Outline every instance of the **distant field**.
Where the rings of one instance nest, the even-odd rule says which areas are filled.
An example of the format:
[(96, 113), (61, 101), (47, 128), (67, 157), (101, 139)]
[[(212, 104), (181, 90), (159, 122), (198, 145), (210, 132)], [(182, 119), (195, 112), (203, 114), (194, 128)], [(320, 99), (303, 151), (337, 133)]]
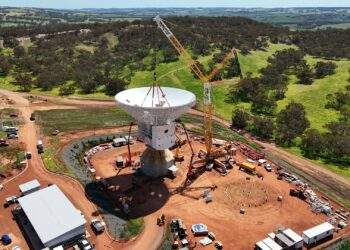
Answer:
[(320, 29), (332, 28), (345, 29), (349, 29), (350, 27), (350, 23), (340, 23), (336, 24), (329, 24), (320, 26), (315, 29), (321, 28)]

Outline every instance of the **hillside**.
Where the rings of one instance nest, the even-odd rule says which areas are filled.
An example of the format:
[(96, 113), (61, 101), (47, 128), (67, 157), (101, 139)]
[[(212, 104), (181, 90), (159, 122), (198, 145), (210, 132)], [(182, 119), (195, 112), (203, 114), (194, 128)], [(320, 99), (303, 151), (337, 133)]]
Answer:
[[(343, 166), (349, 163), (348, 153), (349, 119), (348, 104), (349, 100), (348, 85), (350, 62), (350, 34), (346, 30), (332, 29), (312, 31), (292, 31), (240, 17), (173, 17), (168, 19), (169, 25), (178, 38), (189, 51), (207, 75), (232, 47), (237, 48), (239, 63), (231, 59), (213, 81), (213, 102), (216, 115), (228, 120), (236, 116), (238, 111), (242, 113), (240, 124), (233, 122), (234, 127), (246, 130), (260, 138), (275, 141), (283, 146), (296, 147), (294, 151), (320, 160), (338, 168), (335, 164)], [(130, 22), (120, 22), (101, 24), (59, 24), (44, 26), (37, 26), (31, 30), (23, 27), (2, 29), (0, 33), (4, 38), (5, 49), (0, 50), (0, 87), (15, 90), (27, 92), (88, 98), (109, 99), (118, 92), (128, 88), (151, 85), (153, 81), (153, 73), (157, 73), (157, 81), (162, 86), (171, 86), (186, 89), (196, 94), (198, 101), (197, 109), (202, 107), (203, 85), (192, 73), (154, 23), (148, 20)], [(283, 112), (292, 105), (293, 114), (289, 114), (280, 121)], [(287, 126), (295, 115), (299, 115), (295, 125)], [(239, 71), (243, 72), (243, 79), (239, 79)], [(315, 135), (319, 141), (314, 142)], [(328, 146), (319, 148), (320, 144)], [(310, 156), (310, 146), (313, 150)]]

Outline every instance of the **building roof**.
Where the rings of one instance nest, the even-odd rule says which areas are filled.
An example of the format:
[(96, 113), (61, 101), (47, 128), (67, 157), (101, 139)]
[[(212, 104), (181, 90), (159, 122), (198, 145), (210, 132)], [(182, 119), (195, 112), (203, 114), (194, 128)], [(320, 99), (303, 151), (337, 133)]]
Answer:
[(85, 224), (85, 219), (56, 185), (53, 185), (48, 187), (27, 195), (18, 199), (20, 205), (34, 228), (40, 239), (44, 245), (62, 235), (76, 228)]
[(308, 237), (308, 238), (312, 238), (316, 236), (326, 232), (334, 229), (334, 226), (327, 222), (323, 223), (314, 227), (304, 231), (303, 234), (304, 235)]
[(272, 250), (282, 250), (282, 247), (273, 240), (272, 239), (268, 237), (269, 238), (265, 238), (264, 240), (261, 241)]
[(303, 239), (299, 234), (298, 234), (291, 229), (289, 228), (283, 231), (284, 236), (285, 235), (296, 243), (304, 240)]
[(276, 234), (276, 239), (277, 239), (283, 243), (282, 245), (284, 245), (289, 248), (290, 247), (294, 245), (295, 243), (290, 239), (288, 237), (281, 233), (277, 233), (279, 234)]
[(272, 250), (266, 245), (265, 244), (263, 241), (260, 241), (256, 243), (256, 247), (257, 246), (262, 250)]
[(118, 143), (123, 142), (123, 143), (127, 141), (124, 137), (117, 137), (119, 138), (115, 138), (113, 141), (113, 142)]
[(33, 180), (20, 185), (19, 186), (20, 191), (23, 193), (27, 192), (33, 189), (41, 187), (40, 186), (40, 184), (37, 179), (35, 179)]

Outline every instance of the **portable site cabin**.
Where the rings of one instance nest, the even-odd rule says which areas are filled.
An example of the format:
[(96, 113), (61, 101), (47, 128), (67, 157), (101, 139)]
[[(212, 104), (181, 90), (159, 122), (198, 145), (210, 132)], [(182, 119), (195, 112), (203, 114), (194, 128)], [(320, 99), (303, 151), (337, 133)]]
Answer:
[(284, 233), (280, 233), (276, 234), (275, 238), (275, 242), (279, 244), (279, 245), (283, 247), (283, 249), (292, 249), (293, 245), (294, 247), (294, 242), (283, 234)]
[(269, 237), (263, 240), (256, 243), (255, 245), (255, 249), (258, 250), (282, 250), (283, 248), (277, 243), (272, 239)]
[(19, 186), (20, 191), (23, 196), (34, 192), (40, 189), (41, 186), (37, 179), (35, 179), (33, 180), (20, 185)]
[(272, 250), (266, 245), (262, 241), (258, 241), (260, 242), (257, 242), (255, 246), (255, 250)]
[(293, 241), (294, 245), (293, 244), (293, 249), (301, 249), (303, 246), (303, 238), (298, 234), (291, 229), (289, 228), (285, 230), (284, 229), (283, 234), (291, 240)]
[(305, 231), (304, 231), (302, 236), (305, 243), (305, 244), (310, 245), (316, 244), (322, 240), (333, 235), (334, 230), (334, 226), (327, 222), (321, 224), (309, 229)]
[(123, 146), (127, 144), (127, 140), (123, 137), (118, 137), (120, 138), (116, 138), (112, 141), (114, 142), (112, 143), (114, 147), (118, 147)]

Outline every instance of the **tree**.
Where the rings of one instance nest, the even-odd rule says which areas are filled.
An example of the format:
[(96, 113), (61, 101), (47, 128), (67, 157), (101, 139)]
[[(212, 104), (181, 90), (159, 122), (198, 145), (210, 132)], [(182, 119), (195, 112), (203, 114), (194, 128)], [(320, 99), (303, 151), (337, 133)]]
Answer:
[(232, 102), (244, 101), (248, 101), (252, 100), (252, 98), (262, 92), (263, 92), (263, 88), (260, 84), (260, 79), (256, 77), (252, 77), (251, 73), (248, 73), (246, 77), (242, 79), (238, 82), (237, 86), (232, 86), (229, 92), (229, 97)]
[(314, 129), (308, 129), (302, 137), (301, 146), (300, 146), (302, 150), (304, 155), (309, 158), (315, 158), (319, 157), (324, 150), (325, 148), (325, 141), (322, 135), (318, 130)]
[(116, 78), (108, 78), (110, 79), (106, 79), (105, 88), (105, 92), (106, 94), (111, 96), (115, 95), (119, 92), (123, 90), (124, 90), (127, 85), (127, 84), (124, 80)]
[(9, 74), (11, 67), (11, 65), (8, 60), (5, 56), (0, 56), (0, 76), (7, 76)]
[(325, 76), (335, 74), (336, 64), (332, 62), (326, 62), (320, 61), (316, 63), (315, 68), (315, 74), (316, 78), (321, 79), (319, 78), (324, 78)]
[(232, 115), (232, 127), (234, 127), (240, 129), (245, 129), (248, 124), (250, 117), (249, 113), (248, 113), (243, 109), (240, 108), (233, 110)]
[(336, 250), (349, 250), (350, 248), (350, 240), (345, 240), (345, 242), (344, 240)]
[(290, 145), (292, 140), (298, 136), (302, 135), (305, 130), (310, 126), (310, 123), (306, 117), (306, 113), (303, 105), (299, 103), (292, 102), (287, 105), (285, 109), (281, 110), (277, 115), (276, 120), (276, 138), (278, 143)]
[(66, 85), (61, 85), (59, 89), (59, 95), (62, 96), (71, 95), (75, 93), (75, 88), (73, 84), (64, 84)]
[(267, 96), (267, 95), (258, 93), (260, 94), (255, 96), (252, 98), (252, 102), (251, 111), (256, 114), (260, 114), (271, 115), (275, 110), (277, 106), (276, 102), (272, 99)]
[(14, 84), (19, 86), (20, 90), (21, 91), (25, 92), (29, 92), (31, 89), (33, 84), (32, 75), (31, 73), (27, 72), (19, 72), (15, 75)]
[(258, 116), (254, 116), (252, 124), (250, 129), (253, 134), (261, 138), (266, 139), (271, 139), (273, 136), (275, 126), (273, 120), (265, 117)]
[(20, 46), (16, 46), (13, 50), (14, 54), (14, 56), (18, 58), (23, 57), (26, 53), (26, 52), (24, 48), (25, 47)]
[(304, 62), (297, 66), (296, 71), (296, 75), (298, 79), (298, 83), (301, 84), (309, 85), (313, 83), (313, 73), (309, 65), (305, 62)]

